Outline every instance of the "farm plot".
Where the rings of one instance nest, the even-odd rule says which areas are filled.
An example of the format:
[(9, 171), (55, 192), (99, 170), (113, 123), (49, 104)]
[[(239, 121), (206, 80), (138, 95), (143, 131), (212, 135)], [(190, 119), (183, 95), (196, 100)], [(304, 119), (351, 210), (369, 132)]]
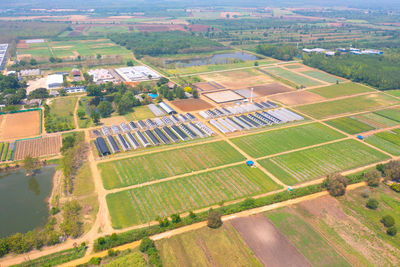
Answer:
[(256, 158), (269, 155), (313, 145), (330, 141), (345, 137), (343, 134), (335, 131), (328, 127), (318, 123), (309, 124), (292, 127), (269, 131), (262, 133), (231, 139), (233, 143), (243, 150), (251, 156)]
[(352, 117), (342, 117), (340, 118), (339, 118), (327, 121), (328, 124), (340, 130), (350, 134), (356, 134), (372, 130), (376, 129), (375, 128)]
[(212, 229), (205, 227), (200, 229), (157, 241), (157, 246), (160, 252), (164, 267), (187, 266), (193, 265), (200, 266), (262, 266), (253, 253), (247, 246), (229, 222), (225, 222), (223, 226), (217, 229)]
[(398, 156), (400, 155), (400, 129), (395, 129), (395, 130), (383, 132), (380, 132), (366, 138), (366, 142), (389, 153), (393, 155)]
[(308, 261), (284, 235), (284, 234), (275, 227), (270, 220), (269, 220), (262, 214), (258, 214), (256, 215), (237, 218), (232, 220), (232, 224), (249, 247), (250, 247), (257, 257), (263, 264), (263, 266), (287, 266), (306, 267), (310, 266)]
[(296, 214), (289, 209), (287, 208), (282, 210), (272, 211), (267, 213), (267, 216), (273, 223), (297, 248), (314, 266), (351, 266), (325, 239), (322, 235), (315, 231), (313, 227)]
[(310, 70), (306, 71), (302, 71), (301, 73), (311, 77), (315, 79), (329, 83), (343, 82), (345, 80), (338, 77), (333, 76), (323, 72), (314, 70)]
[(270, 97), (271, 99), (282, 103), (290, 106), (295, 105), (307, 104), (312, 103), (319, 102), (325, 100), (325, 98), (317, 94), (313, 93), (309, 91), (295, 91), (291, 92), (277, 95), (274, 95)]
[(152, 221), (158, 216), (168, 216), (175, 213), (181, 213), (186, 211), (199, 209), (205, 207), (211, 206), (222, 201), (228, 201), (271, 191), (280, 188), (270, 178), (259, 169), (249, 167), (245, 164), (237, 166), (229, 167), (200, 174), (159, 183), (107, 195), (107, 202), (114, 228), (122, 228)]
[(0, 117), (1, 128), (0, 126), (0, 140), (16, 139), (33, 136), (40, 134), (41, 130), (41, 111), (30, 111), (26, 112), (15, 113), (2, 115)]
[(276, 75), (288, 80), (298, 85), (302, 85), (308, 87), (322, 85), (322, 83), (312, 79), (308, 78), (307, 77), (291, 71), (278, 67), (275, 67), (271, 68), (263, 68), (263, 70), (274, 75)]
[(101, 172), (104, 185), (106, 189), (122, 187), (160, 179), (204, 169), (241, 161), (245, 159), (240, 153), (227, 143), (223, 141), (198, 145), (140, 156), (136, 156), (131, 158), (104, 163), (99, 165)]
[(77, 97), (65, 97), (61, 98), (57, 98), (53, 100), (49, 106), (49, 112), (47, 116), (45, 114), (45, 128), (47, 132), (55, 132), (73, 129), (75, 128), (74, 119), (73, 114), (77, 99)]
[(172, 105), (183, 112), (189, 112), (196, 111), (213, 108), (213, 107), (215, 107), (206, 101), (201, 99), (197, 99), (191, 98), (190, 99), (186, 99), (176, 100), (169, 103)]
[(324, 176), (335, 172), (342, 171), (370, 164), (384, 160), (388, 158), (388, 156), (369, 147), (355, 140), (345, 140), (317, 147), (311, 148), (286, 154), (259, 161), (260, 164), (285, 183), (289, 185), (303, 182)]
[(375, 90), (362, 85), (357, 83), (348, 82), (346, 83), (335, 84), (330, 86), (317, 88), (315, 89), (311, 89), (310, 92), (312, 92), (322, 96), (322, 97), (329, 98), (334, 98), (344, 96), (357, 94), (376, 91)]
[(267, 75), (252, 69), (243, 69), (245, 70), (227, 71), (209, 74), (199, 75), (200, 78), (208, 82), (215, 82), (222, 85), (226, 88), (233, 89), (240, 89), (253, 86), (258, 86), (272, 83), (277, 82)]
[(375, 108), (384, 107), (400, 103), (397, 99), (380, 93), (373, 93), (371, 94), (351, 97), (344, 99), (335, 100), (324, 102), (318, 103), (299, 106), (296, 107), (296, 110), (307, 114), (315, 118), (319, 119), (341, 114), (352, 113), (360, 112), (370, 110)]
[(25, 140), (16, 142), (16, 147), (15, 151), (14, 160), (20, 160), (24, 159), (28, 155), (33, 157), (37, 157), (58, 154), (60, 151), (62, 143), (61, 139), (61, 135), (54, 135), (54, 136), (35, 139)]

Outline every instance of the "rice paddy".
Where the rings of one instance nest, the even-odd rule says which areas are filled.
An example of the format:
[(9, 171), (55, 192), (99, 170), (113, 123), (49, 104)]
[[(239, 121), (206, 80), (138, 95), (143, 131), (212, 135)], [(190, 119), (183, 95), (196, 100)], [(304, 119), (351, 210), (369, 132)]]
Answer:
[(180, 213), (213, 205), (222, 201), (228, 201), (271, 191), (280, 188), (270, 178), (259, 169), (249, 167), (245, 164), (212, 171), (142, 187), (107, 195), (107, 201), (112, 221), (113, 228), (121, 228), (145, 223), (153, 220), (159, 216), (168, 216), (175, 213)]
[(261, 133), (232, 139), (232, 142), (251, 156), (256, 158), (269, 155), (317, 144), (334, 140), (345, 137), (344, 135), (328, 127), (318, 123), (309, 124), (270, 131)]
[(387, 159), (388, 156), (369, 147), (355, 140), (345, 140), (329, 144), (281, 155), (263, 160), (258, 162), (284, 183), (291, 185), (303, 182), (324, 176), (335, 172), (342, 171), (377, 162)]
[(216, 142), (198, 145), (155, 153), (99, 164), (105, 189), (118, 188), (160, 179), (204, 169), (220, 166), (227, 164), (241, 161), (245, 159), (240, 153), (227, 143), (223, 141)]

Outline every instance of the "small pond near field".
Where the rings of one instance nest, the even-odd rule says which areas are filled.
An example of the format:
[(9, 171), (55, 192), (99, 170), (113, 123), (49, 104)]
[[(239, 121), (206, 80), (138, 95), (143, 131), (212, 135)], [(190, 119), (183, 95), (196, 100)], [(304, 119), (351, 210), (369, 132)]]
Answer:
[(223, 53), (215, 54), (211, 56), (207, 57), (195, 58), (188, 59), (166, 60), (164, 62), (164, 67), (171, 68), (183, 68), (187, 67), (207, 65), (220, 64), (224, 64), (237, 63), (243, 61), (256, 60), (260, 58), (250, 53), (240, 52), (233, 52), (231, 53)]
[(47, 201), (53, 186), (52, 180), (55, 173), (56, 166), (52, 165), (43, 167), (35, 176), (29, 177), (25, 176), (25, 170), (21, 169), (0, 173), (0, 238), (8, 236), (18, 232), (24, 233), (46, 224), (49, 214), (48, 205)]

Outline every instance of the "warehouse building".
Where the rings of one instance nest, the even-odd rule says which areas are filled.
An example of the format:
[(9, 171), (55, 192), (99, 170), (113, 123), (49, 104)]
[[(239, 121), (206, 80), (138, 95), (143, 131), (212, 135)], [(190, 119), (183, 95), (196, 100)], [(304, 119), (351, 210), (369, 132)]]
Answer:
[(177, 112), (164, 102), (160, 102), (159, 105), (166, 113), (170, 115), (175, 114), (177, 114)]

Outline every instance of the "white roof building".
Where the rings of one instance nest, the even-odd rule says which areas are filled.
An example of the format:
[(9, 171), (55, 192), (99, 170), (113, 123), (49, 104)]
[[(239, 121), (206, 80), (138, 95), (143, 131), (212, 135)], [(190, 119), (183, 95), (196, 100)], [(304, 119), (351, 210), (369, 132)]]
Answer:
[(49, 89), (53, 89), (61, 87), (63, 84), (64, 79), (62, 74), (52, 74), (54, 75), (49, 75), (47, 78), (47, 88)]
[(153, 70), (149, 68), (146, 66), (135, 66), (133, 67), (124, 67), (116, 69), (115, 70), (124, 80), (128, 82), (143, 81), (148, 80), (159, 79), (161, 76)]

